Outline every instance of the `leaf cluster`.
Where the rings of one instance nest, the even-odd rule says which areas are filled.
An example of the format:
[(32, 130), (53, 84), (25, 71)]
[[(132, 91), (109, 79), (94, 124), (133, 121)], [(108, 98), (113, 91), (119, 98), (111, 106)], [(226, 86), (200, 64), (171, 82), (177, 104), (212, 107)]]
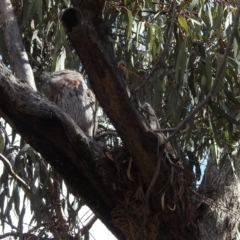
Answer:
[[(2, 173), (0, 179), (0, 220), (3, 232), (6, 229), (12, 229), (12, 237), (15, 233), (19, 237), (27, 236), (34, 233), (40, 239), (50, 239), (53, 237), (61, 237), (63, 233), (67, 236), (76, 236), (80, 233), (82, 222), (79, 215), (79, 212), (84, 203), (83, 201), (78, 199), (71, 194), (71, 189), (64, 182), (60, 176), (31, 146), (27, 144), (21, 139), (21, 143), (19, 142), (20, 138), (12, 128), (9, 135), (4, 134), (3, 138), (5, 144), (2, 152), (1, 159), (3, 163)], [(1, 127), (2, 132), (6, 133), (10, 131), (6, 123)]]
[[(112, 25), (112, 32), (110, 36), (115, 54), (124, 73), (126, 82), (130, 89), (130, 93), (136, 89), (151, 75), (151, 77), (138, 92), (138, 96), (141, 102), (147, 101), (154, 107), (163, 128), (173, 128), (180, 122), (206, 97), (212, 86), (228, 40), (232, 24), (229, 20), (235, 15), (236, 3), (233, 1), (227, 5), (223, 2), (216, 1), (192, 3), (184, 1), (176, 7), (176, 17), (174, 21), (174, 27), (170, 42), (167, 42), (172, 17), (174, 13), (171, 4), (161, 2), (155, 3), (148, 1), (125, 1), (116, 7), (119, 11), (116, 23)], [(186, 156), (186, 150), (191, 149), (197, 155), (198, 159), (202, 160), (211, 153), (216, 161), (221, 156), (217, 154), (224, 149), (230, 153), (233, 145), (238, 140), (239, 132), (239, 114), (238, 110), (239, 80), (239, 33), (237, 33), (229, 56), (226, 63), (223, 75), (217, 88), (217, 92), (209, 104), (198, 112), (183, 131), (174, 140), (174, 145), (180, 156)], [(168, 51), (163, 57), (164, 61), (159, 58), (166, 47), (170, 47)]]

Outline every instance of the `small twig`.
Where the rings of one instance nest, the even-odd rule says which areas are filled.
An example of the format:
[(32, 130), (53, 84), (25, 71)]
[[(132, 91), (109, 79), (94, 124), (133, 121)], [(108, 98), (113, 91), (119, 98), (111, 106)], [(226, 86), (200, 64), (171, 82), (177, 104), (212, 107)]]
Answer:
[(8, 233), (7, 233), (0, 235), (0, 239), (6, 239), (8, 237), (18, 237), (18, 234), (14, 232), (10, 232)]
[(95, 214), (88, 222), (88, 223), (83, 226), (79, 231), (80, 236), (84, 236), (85, 235), (87, 231), (89, 231), (98, 218), (97, 217)]
[(166, 42), (163, 48), (163, 50), (160, 54), (151, 71), (144, 81), (143, 81), (141, 85), (140, 85), (132, 91), (132, 94), (135, 94), (144, 87), (145, 84), (151, 79), (153, 75), (156, 71), (158, 68), (159, 64), (164, 62), (164, 59), (169, 48), (171, 39), (172, 39), (172, 32), (173, 32), (176, 15), (176, 0), (174, 0), (173, 3), (173, 13), (172, 15), (170, 28), (168, 33), (168, 37)]
[(176, 129), (174, 128), (168, 128), (166, 129), (158, 129), (152, 130), (156, 133), (160, 133), (167, 132), (172, 132)]
[(8, 172), (18, 183), (22, 188), (28, 195), (31, 194), (31, 191), (29, 187), (24, 180), (17, 175), (14, 171), (10, 162), (9, 162), (7, 158), (5, 158), (1, 153), (0, 156), (0, 161), (1, 159), (3, 163)]
[(118, 134), (116, 132), (108, 131), (103, 133), (98, 134), (95, 136), (94, 137), (95, 140), (98, 140), (106, 136), (113, 136), (118, 137)]
[(223, 73), (223, 70), (226, 64), (226, 61), (228, 57), (233, 41), (236, 31), (237, 31), (240, 14), (240, 4), (238, 4), (238, 6), (237, 11), (235, 16), (235, 20), (233, 24), (233, 28), (229, 38), (229, 40), (225, 51), (220, 65), (217, 71), (216, 76), (211, 89), (204, 100), (198, 104), (192, 112), (181, 122), (178, 125), (175, 129), (175, 130), (167, 139), (167, 141), (171, 140), (194, 116), (197, 112), (201, 110), (203, 106), (205, 106), (211, 99), (214, 95), (219, 84)]
[(18, 228), (13, 225), (13, 224), (9, 222), (4, 218), (1, 217), (1, 221), (4, 222), (10, 226), (11, 228), (16, 230), (17, 232)]
[[(160, 129), (152, 130), (156, 133), (160, 133), (169, 132), (174, 132), (176, 128), (169, 128), (165, 129)], [(186, 133), (188, 131), (189, 127), (185, 128), (184, 130), (180, 131), (181, 134)]]

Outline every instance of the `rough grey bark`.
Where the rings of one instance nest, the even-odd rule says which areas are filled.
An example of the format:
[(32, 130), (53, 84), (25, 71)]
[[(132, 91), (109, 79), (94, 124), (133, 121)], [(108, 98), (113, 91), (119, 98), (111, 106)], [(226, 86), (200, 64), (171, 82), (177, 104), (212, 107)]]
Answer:
[(23, 45), (18, 26), (16, 19), (13, 12), (12, 5), (10, 0), (1, 0), (0, 3), (0, 22), (3, 32), (9, 56), (11, 60), (13, 67), (14, 70), (16, 74), (16, 77), (25, 81), (36, 91), (36, 87), (33, 74), (32, 69), (29, 63), (27, 54)]
[(240, 172), (239, 161), (240, 157), (239, 153), (232, 156), (228, 155), (226, 160), (223, 166), (220, 168), (214, 160), (210, 160), (206, 169), (205, 174), (203, 181), (199, 190), (199, 199), (202, 203), (199, 208), (199, 226), (201, 234), (202, 239), (234, 239), (236, 232), (239, 227), (240, 219), (239, 211), (240, 205), (240, 180), (239, 182)]

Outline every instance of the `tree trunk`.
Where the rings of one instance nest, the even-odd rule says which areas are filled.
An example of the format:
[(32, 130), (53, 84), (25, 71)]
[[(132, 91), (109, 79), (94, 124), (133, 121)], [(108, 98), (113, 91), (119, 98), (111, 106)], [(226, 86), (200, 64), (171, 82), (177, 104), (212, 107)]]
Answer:
[(239, 179), (240, 175), (239, 160), (239, 154), (232, 156), (228, 155), (224, 164), (221, 168), (217, 166), (216, 161), (211, 159), (206, 169), (204, 178), (200, 188), (198, 192), (199, 194), (201, 204), (199, 208), (199, 227), (201, 234), (202, 239), (234, 239), (239, 226), (240, 218), (239, 212), (240, 196), (240, 186)]

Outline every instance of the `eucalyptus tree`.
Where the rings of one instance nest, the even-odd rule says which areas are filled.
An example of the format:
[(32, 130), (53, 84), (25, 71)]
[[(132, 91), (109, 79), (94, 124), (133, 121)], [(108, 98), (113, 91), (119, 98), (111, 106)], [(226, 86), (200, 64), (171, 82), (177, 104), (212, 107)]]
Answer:
[[(3, 0), (0, 4), (1, 24), (0, 46), (2, 61), (0, 65), (0, 117), (13, 128), (10, 138), (5, 124), (1, 127), (3, 134), (1, 140), (1, 158), (5, 167), (1, 177), (0, 218), (3, 226), (7, 224), (14, 230), (8, 235), (41, 239), (79, 239), (82, 235), (88, 238), (87, 230), (98, 217), (118, 239), (233, 239), (237, 234), (240, 220), (238, 212), (239, 198), (239, 78), (239, 26), (240, 4), (236, 1), (127, 1), (112, 1), (48, 0), (27, 0), (17, 1)], [(51, 72), (65, 68), (81, 72), (97, 97), (99, 130), (94, 137), (86, 136), (73, 120), (45, 97), (42, 91), (42, 76), (44, 72)], [(78, 212), (83, 204), (87, 204), (95, 214), (86, 228), (81, 228)], [(24, 203), (29, 200), (32, 216), (28, 223), (33, 227), (27, 232), (23, 231), (23, 220), (26, 213)], [(11, 210), (15, 211), (18, 218), (18, 227), (12, 224)], [(20, 145), (13, 144), (17, 132), (21, 139)], [(154, 118), (156, 129), (152, 124), (146, 114)], [(151, 107), (151, 111), (146, 112), (146, 107)], [(23, 201), (19, 200), (22, 193)], [(30, 72), (34, 75), (35, 83)]]

